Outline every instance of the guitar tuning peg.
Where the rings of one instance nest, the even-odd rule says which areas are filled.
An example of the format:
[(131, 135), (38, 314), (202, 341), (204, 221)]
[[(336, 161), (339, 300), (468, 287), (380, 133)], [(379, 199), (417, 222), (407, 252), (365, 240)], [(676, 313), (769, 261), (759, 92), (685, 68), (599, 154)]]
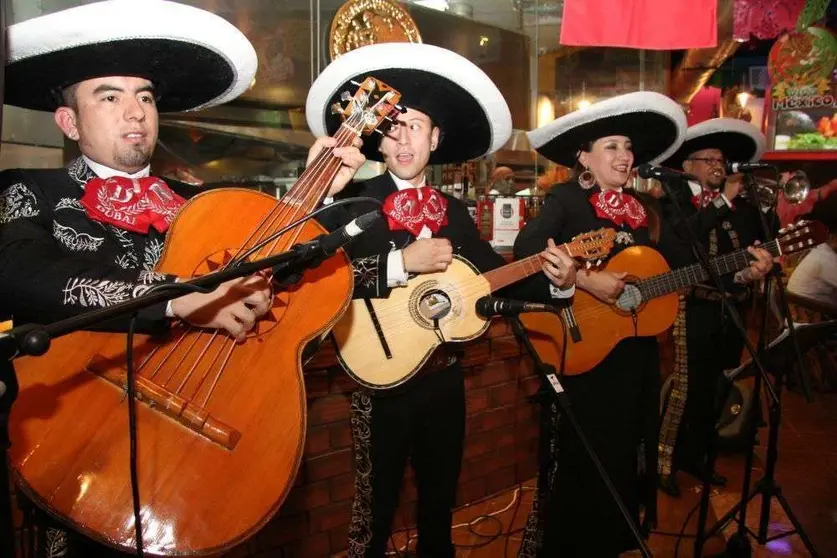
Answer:
[(375, 127), (374, 132), (375, 132), (381, 135), (382, 136), (384, 135), (382, 131), (380, 129), (376, 128)]
[(363, 84), (353, 80), (351, 80), (351, 83), (356, 86), (359, 87)]
[(398, 104), (395, 104), (394, 107), (396, 109), (402, 114), (406, 112), (406, 107), (403, 106)]
[(344, 110), (342, 106), (337, 102), (336, 102), (331, 105), (331, 114), (343, 114)]
[(592, 262), (588, 261), (585, 264), (587, 270), (591, 269), (593, 267)]
[(352, 95), (347, 91), (343, 91), (340, 97), (341, 101), (347, 101), (351, 99), (352, 97)]

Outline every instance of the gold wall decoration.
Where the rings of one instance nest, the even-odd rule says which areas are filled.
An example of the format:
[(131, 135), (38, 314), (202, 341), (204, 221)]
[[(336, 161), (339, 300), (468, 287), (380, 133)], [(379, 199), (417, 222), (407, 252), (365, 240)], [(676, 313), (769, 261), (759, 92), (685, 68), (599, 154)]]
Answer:
[(418, 43), (422, 42), (417, 26), (407, 11), (398, 2), (390, 0), (349, 0), (340, 7), (332, 20), (329, 38), (329, 49), (332, 60), (347, 52), (366, 45), (391, 42), (409, 42)]

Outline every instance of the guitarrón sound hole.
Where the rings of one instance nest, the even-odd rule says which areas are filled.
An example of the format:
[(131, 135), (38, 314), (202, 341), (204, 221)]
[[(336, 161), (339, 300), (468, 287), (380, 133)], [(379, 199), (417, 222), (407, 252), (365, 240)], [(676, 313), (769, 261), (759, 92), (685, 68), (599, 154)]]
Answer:
[(619, 298), (616, 300), (616, 307), (625, 312), (630, 312), (639, 308), (642, 303), (642, 296), (638, 287), (633, 284), (628, 283)]
[(433, 289), (422, 295), (418, 304), (418, 311), (422, 317), (431, 322), (435, 320), (440, 320), (450, 312), (452, 305), (450, 297), (444, 291)]

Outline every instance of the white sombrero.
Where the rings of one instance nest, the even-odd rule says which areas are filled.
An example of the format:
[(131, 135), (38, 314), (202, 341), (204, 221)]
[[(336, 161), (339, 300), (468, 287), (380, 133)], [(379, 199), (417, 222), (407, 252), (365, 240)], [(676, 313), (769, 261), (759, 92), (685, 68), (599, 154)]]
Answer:
[[(368, 75), (381, 80), (402, 94), (400, 104), (427, 114), (441, 130), (441, 139), (436, 150), (431, 153), (430, 164), (461, 162), (494, 152), (506, 143), (511, 133), (511, 114), (504, 98), (490, 78), (478, 67), (460, 55), (440, 47), (417, 43), (384, 43), (362, 47), (344, 54), (325, 68), (313, 84), (306, 101), (306, 115), (309, 128), (315, 136), (333, 135), (341, 124), (340, 116), (331, 113), (330, 108), (345, 90), (353, 94), (356, 88), (351, 81), (362, 82)], [(380, 161), (382, 157), (378, 150), (378, 134), (364, 137), (363, 151), (367, 158)]]
[(732, 118), (715, 118), (697, 124), (688, 128), (682, 145), (669, 159), (664, 162), (665, 166), (677, 169), (681, 168), (684, 161), (695, 152), (712, 148), (719, 149), (727, 160), (738, 162), (755, 162), (761, 158), (766, 148), (766, 138), (757, 127), (744, 121)]
[(575, 111), (527, 133), (532, 146), (547, 159), (568, 167), (573, 167), (576, 163), (579, 151), (598, 139), (613, 135), (622, 135), (630, 138), (633, 148), (635, 166), (645, 163), (655, 163), (668, 157), (678, 149), (687, 127), (687, 120), (683, 110), (676, 102), (661, 94), (653, 92), (635, 92), (600, 101), (583, 110)]
[(143, 77), (154, 82), (160, 112), (186, 111), (222, 104), (242, 94), (251, 84), (257, 70), (257, 55), (249, 40), (234, 26), (222, 18), (202, 9), (164, 0), (106, 0), (69, 9), (17, 23), (8, 27), (5, 102), (19, 107), (51, 111), (57, 107), (60, 91), (69, 85), (92, 78), (111, 76), (130, 76)]

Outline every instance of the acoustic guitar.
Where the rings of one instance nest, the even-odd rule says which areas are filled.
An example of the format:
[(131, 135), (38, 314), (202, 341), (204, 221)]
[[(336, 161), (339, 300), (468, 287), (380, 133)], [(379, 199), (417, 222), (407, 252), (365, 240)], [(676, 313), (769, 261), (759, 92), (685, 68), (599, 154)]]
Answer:
[[(306, 400), (300, 356), (306, 343), (329, 329), (345, 311), (353, 293), (353, 272), (347, 255), (341, 250), (286, 290), (276, 290), (272, 307), (241, 344), (223, 332), (176, 324), (164, 337), (135, 336), (133, 349), (137, 400), (137, 474), (145, 553), (156, 556), (220, 554), (256, 533), (277, 512), (295, 479), (303, 451), (306, 428)], [(12, 411), (9, 459), (17, 483), (38, 506), (89, 537), (124, 552), (135, 552), (135, 525), (129, 463), (129, 434), (126, 398), (126, 339), (123, 333), (77, 332), (55, 340), (45, 356), (20, 358), (15, 363), (20, 380), (20, 395)], [(288, 250), (295, 243), (308, 241), (326, 232), (315, 220), (302, 221), (322, 202), (342, 162), (330, 149), (322, 150), (282, 200), (260, 192), (238, 188), (216, 189), (198, 194), (183, 207), (170, 228), (156, 271), (191, 277)], [(334, 136), (338, 146), (349, 146), (358, 135), (368, 134), (396, 113), (400, 93), (368, 76), (340, 110), (345, 119)]]
[[(490, 322), (477, 314), (475, 306), (478, 299), (515, 282), (542, 271), (542, 256), (537, 254), (482, 274), (464, 258), (455, 256), (445, 272), (422, 274), (410, 279), (405, 287), (393, 289), (387, 299), (354, 299), (344, 316), (332, 330), (339, 362), (350, 376), (362, 385), (374, 389), (393, 388), (409, 380), (425, 363), (437, 347), (444, 342), (462, 342), (474, 339), (486, 331)], [(577, 257), (591, 262), (603, 258), (611, 250), (615, 236), (613, 229), (601, 229), (580, 235), (560, 247), (571, 257)]]
[[(710, 279), (699, 263), (671, 271), (662, 255), (654, 249), (643, 246), (634, 246), (624, 250), (607, 262), (605, 270), (615, 272), (627, 272), (626, 287), (614, 305), (609, 305), (577, 288), (572, 307), (582, 340), (568, 343), (565, 352), (564, 375), (577, 375), (588, 371), (600, 363), (621, 340), (634, 336), (655, 336), (665, 331), (674, 324), (678, 310), (678, 291)], [(560, 370), (563, 346), (562, 324), (551, 314), (529, 313), (520, 316), (539, 358)], [(826, 227), (818, 222), (801, 222), (782, 230), (775, 240), (761, 245), (774, 257), (810, 248), (824, 241), (827, 237)], [(752, 257), (747, 250), (740, 250), (710, 260), (710, 264), (719, 275), (733, 273), (748, 267), (752, 261)]]

